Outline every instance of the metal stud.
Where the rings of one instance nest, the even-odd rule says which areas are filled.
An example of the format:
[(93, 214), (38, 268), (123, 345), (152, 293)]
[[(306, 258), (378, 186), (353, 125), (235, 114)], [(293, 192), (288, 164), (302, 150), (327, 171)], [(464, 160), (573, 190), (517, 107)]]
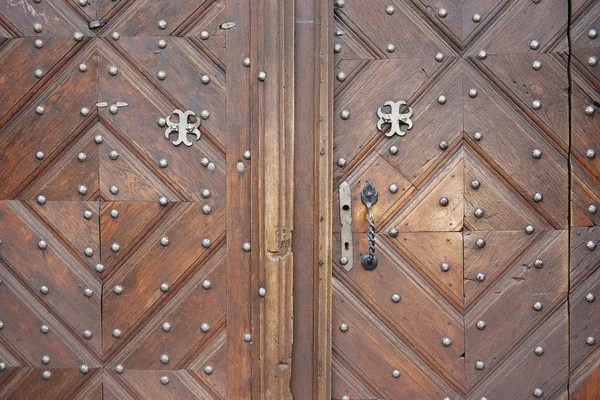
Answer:
[(339, 158), (337, 161), (337, 165), (340, 167), (344, 167), (345, 166), (347, 162), (345, 158)]
[(482, 138), (482, 133), (478, 132), (475, 132), (473, 135), (473, 139), (476, 141), (480, 141)]
[(260, 287), (258, 291), (259, 296), (261, 297), (265, 297), (266, 295), (266, 289), (264, 287)]
[(200, 328), (203, 333), (207, 333), (210, 329), (210, 325), (207, 323), (202, 323), (200, 327)]
[(351, 115), (349, 110), (343, 110), (340, 115), (343, 120), (347, 120), (350, 118), (350, 114)]
[(45, 108), (42, 106), (37, 106), (35, 110), (35, 112), (39, 115), (43, 115), (45, 111)]
[(395, 9), (394, 6), (390, 5), (386, 7), (386, 13), (389, 15), (393, 15), (395, 13)]
[(211, 191), (208, 189), (203, 189), (201, 193), (202, 197), (205, 198), (209, 198), (211, 194)]
[(157, 24), (157, 25), (160, 30), (164, 30), (167, 26), (167, 22), (164, 20), (159, 20)]
[(209, 37), (210, 36), (208, 31), (202, 31), (200, 34), (200, 38), (203, 40), (207, 40)]
[(345, 4), (345, 0), (335, 0), (334, 3), (335, 7), (339, 8), (343, 8)]
[(435, 59), (436, 61), (441, 62), (443, 61), (445, 56), (444, 55), (443, 53), (439, 52), (437, 54), (436, 52)]
[(84, 365), (81, 365), (79, 369), (82, 374), (87, 374), (89, 371), (89, 367), (87, 365), (83, 364)]
[(444, 196), (440, 198), (439, 202), (440, 206), (444, 207), (448, 206), (449, 202), (449, 201), (448, 197)]
[(598, 206), (595, 204), (590, 204), (587, 209), (587, 212), (590, 214), (596, 214), (598, 210)]
[(120, 338), (122, 335), (122, 331), (119, 329), (113, 329), (112, 334), (112, 336), (116, 338)]
[(543, 304), (540, 302), (535, 302), (533, 305), (533, 309), (536, 311), (541, 311), (543, 307)]
[(88, 4), (88, 0), (78, 0), (78, 4), (82, 7), (86, 6)]
[(590, 66), (594, 67), (598, 65), (598, 58), (594, 56), (590, 56), (587, 61)]
[(35, 154), (36, 159), (41, 160), (43, 160), (44, 156), (45, 156), (43, 152), (41, 151), (36, 152), (36, 156)]
[(448, 12), (447, 9), (443, 8), (440, 8), (438, 12), (438, 16), (441, 18), (446, 18), (448, 16)]
[(118, 73), (118, 68), (115, 66), (111, 66), (109, 69), (109, 75), (114, 76), (116, 76)]
[(473, 88), (471, 88), (468, 93), (471, 98), (475, 98), (477, 95), (478, 94), (477, 89)]
[(113, 185), (113, 186), (110, 187), (109, 191), (114, 195), (118, 194), (119, 190), (118, 187)]
[(586, 244), (587, 249), (591, 251), (595, 250), (597, 243), (594, 241), (589, 240)]
[(537, 269), (542, 269), (544, 265), (544, 261), (540, 259), (536, 259), (534, 262), (534, 267)]
[(533, 234), (535, 231), (535, 227), (532, 225), (527, 225), (525, 229), (525, 232), (528, 234)]
[(398, 149), (397, 146), (391, 146), (389, 149), (390, 154), (392, 155), (396, 155), (398, 153)]
[(43, 71), (40, 69), (36, 69), (34, 73), (35, 77), (38, 78), (42, 78), (43, 76)]
[(42, 250), (45, 250), (47, 248), (47, 244), (44, 240), (40, 240), (38, 243), (38, 248)]
[(165, 236), (160, 239), (160, 244), (164, 247), (168, 246), (169, 242), (169, 238)]
[(477, 13), (472, 16), (472, 21), (476, 23), (479, 23), (481, 20), (481, 15)]
[(47, 295), (49, 293), (49, 289), (48, 287), (44, 285), (45, 286), (41, 286), (39, 290), (42, 295)]
[(585, 112), (588, 116), (592, 116), (594, 115), (596, 111), (596, 107), (594, 105), (590, 104), (585, 107)]
[(44, 325), (46, 324), (42, 325), (41, 324), (40, 330), (43, 334), (47, 334), (49, 332), (49, 328), (48, 325)]
[(482, 361), (480, 360), (475, 363), (475, 369), (479, 370), (483, 370), (485, 367), (485, 363)]
[(487, 58), (487, 52), (484, 50), (480, 50), (477, 55), (478, 59), (483, 60)]
[(535, 60), (532, 64), (532, 68), (537, 71), (539, 71), (541, 69), (542, 65), (541, 61), (537, 60)]
[(165, 40), (164, 39), (160, 39), (158, 42), (158, 46), (161, 50), (162, 49), (166, 48), (167, 44)]
[(596, 29), (590, 29), (588, 32), (588, 37), (591, 39), (595, 39), (598, 35), (598, 33)]
[(82, 152), (80, 152), (79, 154), (78, 152), (77, 158), (80, 162), (84, 162), (87, 158), (87, 157), (86, 153)]
[(251, 246), (250, 242), (244, 242), (242, 246), (242, 250), (245, 252), (250, 252), (251, 250)]
[(203, 110), (200, 112), (200, 116), (203, 120), (207, 120), (210, 116), (210, 112), (207, 110)]
[(6, 368), (6, 363), (4, 362), (0, 362), (0, 372), (4, 371)]
[(52, 375), (53, 374), (49, 371), (44, 371), (42, 374), (42, 376), (44, 380), (48, 380), (51, 379)]
[(205, 366), (203, 369), (204, 373), (207, 375), (211, 375), (213, 372), (213, 367), (211, 366)]
[(486, 325), (487, 325), (485, 321), (481, 320), (476, 323), (476, 326), (478, 330), (482, 330), (485, 329)]
[(37, 33), (39, 33), (43, 31), (43, 26), (39, 23), (35, 23), (33, 26), (33, 31)]
[(391, 228), (388, 233), (389, 233), (390, 236), (395, 238), (396, 237), (398, 236), (399, 232), (397, 228)]
[(103, 143), (103, 139), (102, 135), (95, 135), (94, 140), (94, 141), (96, 144), (100, 144)]
[(169, 360), (170, 360), (169, 356), (166, 354), (162, 354), (160, 357), (160, 362), (165, 365), (168, 364)]
[(445, 95), (440, 95), (437, 100), (439, 104), (443, 105), (444, 104), (447, 102), (447, 99)]
[(204, 238), (201, 243), (204, 248), (209, 248), (211, 244), (212, 243), (210, 239), (206, 238)]
[(41, 39), (37, 39), (34, 41), (34, 45), (37, 49), (41, 49), (43, 46), (43, 41)]
[(449, 146), (448, 142), (446, 141), (441, 141), (439, 144), (439, 148), (442, 150), (446, 150)]
[(160, 284), (160, 290), (163, 292), (167, 292), (169, 290), (170, 286), (168, 283), (165, 282)]
[(49, 364), (51, 360), (49, 356), (47, 355), (43, 355), (41, 358), (41, 363), (45, 365), (48, 365)]
[(337, 80), (341, 82), (345, 81), (347, 77), (347, 76), (344, 72), (340, 71), (336, 76)]
[(533, 50), (537, 50), (539, 48), (540, 44), (538, 40), (532, 40), (530, 43), (530, 48)]
[(38, 204), (42, 205), (46, 203), (46, 197), (42, 195), (38, 195), (40, 196), (37, 196), (36, 201)]
[(591, 293), (586, 294), (586, 301), (590, 303), (594, 302), (595, 298), (595, 295), (594, 294), (590, 292)]
[(474, 216), (477, 218), (482, 218), (484, 215), (484, 210), (481, 208), (476, 208), (474, 211)]
[(91, 339), (93, 335), (91, 331), (92, 330), (84, 330), (83, 333), (83, 337), (87, 339)]
[(340, 331), (345, 332), (347, 332), (349, 329), (349, 325), (346, 323), (341, 323), (339, 329), (340, 327)]
[(122, 285), (115, 285), (113, 288), (113, 292), (117, 295), (121, 295), (123, 293), (124, 289)]
[(539, 388), (536, 388), (533, 392), (534, 397), (539, 398), (541, 398), (543, 395), (543, 390)]
[(118, 106), (115, 104), (113, 104), (109, 106), (109, 110), (108, 108), (110, 114), (114, 115), (118, 113)]
[(543, 150), (539, 149), (535, 149), (532, 151), (532, 155), (534, 159), (539, 159), (541, 158), (543, 154)]
[(84, 116), (84, 117), (88, 116), (90, 112), (89, 108), (86, 107), (82, 107), (80, 111), (80, 115)]
[(533, 201), (536, 202), (541, 202), (543, 200), (543, 196), (542, 194), (538, 192), (539, 193), (535, 193), (533, 197)]
[(247, 160), (250, 160), (251, 158), (251, 154), (250, 150), (245, 150), (243, 154), (243, 158)]
[(476, 247), (479, 248), (484, 248), (486, 244), (486, 243), (485, 239), (481, 238), (478, 238), (475, 243)]
[(395, 378), (399, 378), (401, 375), (400, 371), (396, 369), (392, 371), (392, 376)]
[(201, 82), (204, 84), (208, 84), (210, 81), (210, 77), (207, 75), (202, 75), (201, 78)]
[(447, 262), (443, 262), (441, 263), (440, 264), (440, 268), (442, 272), (447, 272), (449, 271), (451, 267), (449, 263)]
[(93, 296), (93, 290), (89, 288), (86, 288), (84, 291), (84, 295), (89, 298)]
[(444, 347), (448, 347), (451, 346), (452, 342), (453, 341), (449, 338), (445, 337), (442, 340), (442, 344)]
[(161, 384), (166, 385), (168, 385), (170, 381), (170, 378), (168, 376), (164, 375), (162, 376), (161, 376), (160, 380)]
[(246, 67), (250, 67), (251, 65), (251, 61), (250, 57), (246, 56), (247, 57), (244, 57), (243, 61), (243, 65)]
[(167, 205), (168, 205), (169, 201), (167, 198), (168, 197), (163, 196), (161, 198), (160, 196), (158, 203), (159, 201), (159, 205), (163, 206), (163, 207)]
[(86, 72), (88, 68), (86, 64), (85, 63), (81, 63), (78, 67), (79, 71), (82, 72)]
[(80, 41), (84, 38), (84, 35), (80, 32), (75, 32), (73, 35), (74, 40), (79, 42)]
[(212, 285), (212, 282), (209, 280), (203, 280), (202, 285), (202, 287), (206, 290), (207, 290), (211, 289)]
[(342, 50), (342, 45), (338, 43), (335, 43), (334, 46), (334, 53), (340, 53)]
[(252, 341), (252, 337), (251, 333), (245, 333), (243, 336), (243, 340), (248, 343), (251, 343)]
[(399, 303), (401, 301), (401, 297), (398, 293), (394, 293), (391, 297), (392, 302), (397, 303)]
[(532, 103), (532, 107), (534, 110), (538, 110), (542, 108), (541, 107), (542, 105), (540, 100), (534, 100)]
[(93, 249), (90, 247), (86, 247), (84, 250), (84, 252), (85, 256), (90, 257), (92, 257), (94, 253)]
[(484, 273), (478, 273), (476, 276), (476, 280), (479, 282), (484, 282), (486, 277)]
[(164, 80), (166, 77), (166, 72), (163, 70), (159, 70), (157, 74), (157, 78), (160, 80)]
[[(259, 71), (258, 76), (257, 76), (259, 81), (261, 81), (261, 82), (266, 80), (266, 77), (267, 75), (265, 71)], [(339, 73), (338, 76), (339, 78)]]
[(347, 395), (343, 395), (341, 398), (341, 400), (350, 400), (350, 397)]
[(544, 350), (543, 347), (539, 346), (538, 346), (534, 349), (534, 353), (538, 356), (540, 356), (544, 354)]
[(111, 251), (115, 253), (119, 252), (120, 250), (120, 245), (117, 243), (112, 243), (111, 246)]
[(391, 53), (395, 52), (396, 48), (396, 46), (395, 45), (390, 43), (386, 47), (387, 52)]
[(80, 195), (84, 195), (88, 192), (88, 188), (84, 185), (79, 185), (77, 191)]
[(480, 181), (479, 181), (475, 179), (476, 180), (472, 180), (471, 185), (472, 189), (476, 189), (475, 190), (479, 188), (480, 186)]
[(115, 372), (119, 374), (122, 374), (124, 371), (124, 366), (120, 364), (115, 367)]
[(1, 331), (4, 327), (4, 322), (0, 320), (0, 329)]
[(587, 345), (592, 346), (596, 344), (596, 340), (595, 338), (590, 336), (586, 339), (586, 343)]
[(390, 193), (395, 194), (398, 192), (399, 188), (397, 184), (391, 184), (389, 187), (389, 189)]
[(110, 216), (113, 218), (118, 218), (119, 214), (119, 211), (116, 209), (112, 209), (110, 212)]
[(588, 159), (592, 159), (595, 158), (596, 154), (596, 151), (593, 149), (588, 149), (586, 152), (586, 156)]
[(105, 269), (105, 266), (102, 264), (96, 264), (95, 267), (96, 272), (102, 273)]

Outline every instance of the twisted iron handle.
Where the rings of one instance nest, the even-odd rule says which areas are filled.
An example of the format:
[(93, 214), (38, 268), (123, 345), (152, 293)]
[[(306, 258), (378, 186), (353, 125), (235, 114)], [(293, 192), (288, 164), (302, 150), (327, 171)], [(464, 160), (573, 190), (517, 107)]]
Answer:
[(374, 216), (372, 211), (372, 207), (378, 200), (378, 194), (373, 184), (367, 181), (367, 184), (363, 190), (361, 197), (362, 202), (366, 206), (369, 213), (368, 221), (369, 223), (369, 231), (368, 235), (369, 241), (369, 249), (368, 254), (365, 255), (362, 260), (362, 266), (367, 270), (372, 270), (376, 268), (378, 264), (378, 260), (375, 256), (375, 233)]

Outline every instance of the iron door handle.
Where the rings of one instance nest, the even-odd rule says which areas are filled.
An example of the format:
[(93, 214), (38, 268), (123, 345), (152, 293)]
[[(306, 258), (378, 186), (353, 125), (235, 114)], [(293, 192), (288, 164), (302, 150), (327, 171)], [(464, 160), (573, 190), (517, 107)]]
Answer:
[(362, 260), (362, 266), (367, 270), (373, 270), (378, 266), (378, 261), (375, 255), (375, 232), (374, 217), (372, 207), (378, 200), (378, 193), (372, 183), (368, 182), (367, 183), (362, 192), (361, 199), (367, 208), (369, 215), (367, 219), (369, 223), (369, 231), (368, 235), (369, 239), (369, 249), (368, 254), (365, 255)]

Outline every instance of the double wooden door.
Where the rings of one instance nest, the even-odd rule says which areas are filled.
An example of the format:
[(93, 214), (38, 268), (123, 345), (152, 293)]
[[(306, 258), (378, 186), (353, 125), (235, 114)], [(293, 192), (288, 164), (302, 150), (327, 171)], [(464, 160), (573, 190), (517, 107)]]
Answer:
[[(598, 160), (599, 128), (597, 112), (599, 91), (597, 27), (600, 14), (598, 3), (555, 0), (491, 1), (345, 1), (335, 2), (334, 50), (335, 54), (334, 129), (334, 210), (332, 397), (336, 399), (452, 399), (599, 398), (597, 338), (600, 333), (600, 312), (596, 298), (600, 285), (597, 255)], [(360, 264), (369, 253), (369, 214), (362, 198), (366, 183), (374, 185), (379, 197), (373, 206), (375, 255), (379, 265), (372, 271)], [(404, 100), (403, 120), (385, 104)], [(401, 131), (384, 133), (399, 122)]]

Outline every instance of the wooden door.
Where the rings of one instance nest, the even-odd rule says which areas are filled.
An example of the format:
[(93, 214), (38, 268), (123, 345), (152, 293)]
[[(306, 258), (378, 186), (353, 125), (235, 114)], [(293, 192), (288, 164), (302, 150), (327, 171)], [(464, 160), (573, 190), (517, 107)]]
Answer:
[[(562, 0), (474, 1), (421, 1), (335, 0), (334, 33), (335, 69), (333, 155), (334, 205), (332, 347), (332, 399), (451, 399), (598, 398), (597, 316), (598, 264), (595, 258), (598, 193), (598, 85), (596, 32), (600, 9), (593, 1), (574, 2), (572, 9), (572, 51), (567, 36), (570, 17), (568, 3)], [(379, 192), (373, 208), (376, 269), (367, 271), (360, 263), (369, 253), (369, 215), (360, 195), (368, 182)]]
[[(274, 37), (257, 24), (258, 19), (275, 27), (293, 22), (293, 13), (283, 14), (289, 3), (269, 2), (180, 1), (38, 0), (22, 2), (3, 1), (0, 8), (0, 175), (0, 399), (204, 399), (285, 397), (288, 373), (278, 365), (290, 355), (290, 319), (280, 317), (291, 303), (291, 288), (282, 277), (288, 272), (266, 267), (289, 264), (292, 256), (285, 251), (290, 222), (284, 210), (277, 221), (263, 216), (289, 208), (288, 179), (292, 169), (285, 154), (288, 129), (278, 124), (289, 102), (274, 103), (294, 86), (287, 82), (284, 58), (292, 54), (281, 47), (293, 38), (293, 31)], [(287, 172), (271, 178), (267, 170), (280, 167)], [(282, 253), (277, 259), (263, 260), (270, 253)]]

